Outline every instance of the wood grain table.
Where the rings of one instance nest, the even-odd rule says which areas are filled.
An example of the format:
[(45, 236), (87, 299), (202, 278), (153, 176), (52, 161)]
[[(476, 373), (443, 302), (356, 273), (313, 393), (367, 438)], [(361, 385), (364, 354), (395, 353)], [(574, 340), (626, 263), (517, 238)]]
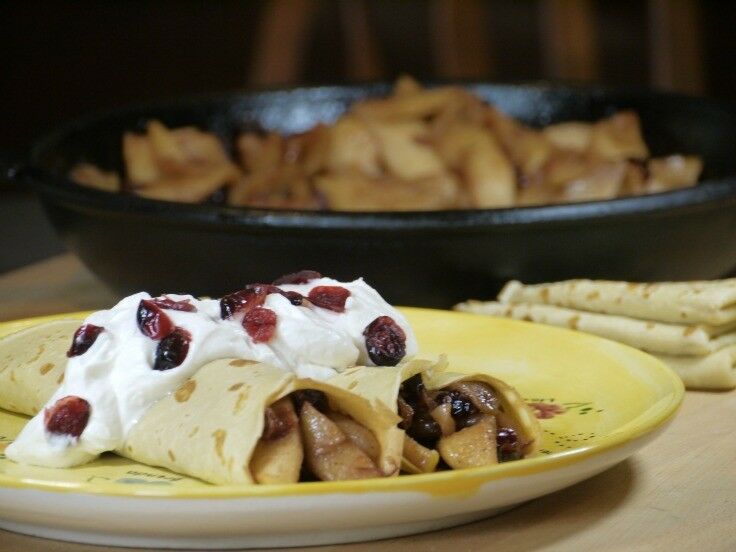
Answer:
[[(716, 393), (688, 392), (681, 411), (664, 435), (628, 460), (600, 475), (569, 488), (525, 504), (499, 516), (452, 529), (370, 543), (312, 548), (308, 550), (344, 550), (350, 552), (384, 550), (447, 552), (490, 550), (506, 552), (525, 551), (676, 551), (683, 550), (736, 551), (736, 392)], [(0, 320), (110, 306), (116, 298), (71, 255), (65, 255), (0, 276)], [(0, 551), (95, 552), (106, 548), (32, 538), (0, 530)]]

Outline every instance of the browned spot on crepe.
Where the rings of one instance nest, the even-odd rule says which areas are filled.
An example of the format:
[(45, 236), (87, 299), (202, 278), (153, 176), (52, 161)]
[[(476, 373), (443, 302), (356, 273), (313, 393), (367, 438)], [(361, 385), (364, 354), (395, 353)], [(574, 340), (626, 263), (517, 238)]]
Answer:
[(0, 453), (4, 452), (7, 447), (10, 443), (0, 443)]
[(172, 450), (169, 449), (167, 452), (168, 452), (168, 455), (172, 462), (175, 462), (176, 460), (175, 456)]
[(597, 291), (591, 291), (586, 297), (587, 300), (594, 300), (599, 298), (600, 297), (600, 293)]
[(626, 285), (628, 289), (632, 290), (636, 290), (639, 288), (639, 284), (635, 283), (627, 283)]
[(543, 288), (540, 292), (540, 296), (543, 302), (547, 302), (549, 299), (549, 291), (547, 288)]
[(241, 367), (246, 366), (253, 363), (254, 362), (242, 359), (235, 359), (237, 360), (233, 360), (228, 364), (231, 366), (237, 367)]
[(133, 447), (131, 445), (127, 445), (127, 447), (126, 447), (128, 452), (132, 453), (133, 451)]
[(237, 415), (240, 411), (241, 412), (245, 405), (245, 403), (248, 397), (248, 393), (247, 389), (238, 394), (238, 397), (234, 406), (233, 411), (233, 415)]
[(217, 429), (212, 433), (212, 437), (214, 437), (215, 443), (214, 448), (217, 456), (223, 465), (225, 464), (225, 460), (223, 450), (224, 444), (227, 434), (226, 430), (222, 429)]
[(241, 388), (244, 384), (243, 382), (239, 382), (232, 385), (227, 389), (230, 391), (235, 391)]
[(687, 316), (685, 312), (681, 312), (679, 313), (680, 317), (680, 318), (685, 319)]
[(64, 372), (62, 372), (59, 376), (57, 380), (57, 384), (61, 384), (64, 380)]
[(10, 374), (10, 378), (9, 378), (11, 382), (16, 383), (17, 383), (15, 378), (15, 374), (14, 370), (11, 370)]
[(572, 317), (571, 317), (569, 321), (568, 322), (568, 326), (572, 329), (578, 330), (578, 325), (580, 318), (580, 316), (576, 315)]
[(695, 332), (697, 328), (698, 327), (692, 326), (688, 326), (690, 327), (686, 327), (683, 332), (683, 336), (688, 336)]
[(654, 329), (655, 325), (653, 322), (647, 322), (646, 325), (646, 329), (650, 329), (648, 330)]
[(199, 430), (199, 426), (195, 426), (189, 434), (188, 437), (190, 438), (194, 436)]
[(189, 400), (194, 391), (196, 387), (196, 380), (191, 379), (186, 382), (175, 392), (174, 397), (177, 402), (185, 402)]
[(56, 366), (52, 363), (46, 363), (41, 366), (39, 370), (41, 375), (45, 375), (52, 370)]
[(523, 320), (528, 322), (532, 322), (533, 321), (531, 316), (527, 314), (528, 315), (523, 316), (522, 319)]
[(30, 360), (29, 358), (29, 363), (37, 361), (44, 352), (45, 350), (45, 346), (44, 344), (40, 344), (37, 352)]
[(348, 390), (352, 390), (358, 385), (358, 381), (356, 380), (354, 380), (350, 382), (348, 386)]

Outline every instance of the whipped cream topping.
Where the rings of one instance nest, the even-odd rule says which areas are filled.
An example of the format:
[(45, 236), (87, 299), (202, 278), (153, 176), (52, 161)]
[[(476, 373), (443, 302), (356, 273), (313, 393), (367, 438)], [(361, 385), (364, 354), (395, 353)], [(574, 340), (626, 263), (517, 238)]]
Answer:
[[(220, 301), (209, 299), (200, 300), (188, 295), (165, 295), (171, 301), (185, 301), (194, 307), (192, 311), (169, 309), (162, 310), (174, 326), (185, 330), (190, 337), (188, 348), (182, 361), (171, 369), (154, 369), (160, 341), (145, 335), (139, 326), (138, 309), (142, 300), (152, 298), (146, 293), (138, 293), (125, 298), (111, 309), (93, 313), (83, 322), (103, 328), (89, 348), (68, 360), (63, 383), (48, 402), (45, 409), (29, 421), (17, 438), (6, 450), (7, 457), (18, 462), (51, 467), (68, 467), (89, 462), (103, 452), (121, 448), (130, 430), (153, 404), (176, 389), (202, 366), (214, 360), (225, 358), (238, 358), (266, 363), (294, 372), (297, 376), (325, 380), (346, 369), (358, 365), (374, 365), (368, 354), (363, 332), (372, 321), (381, 316), (390, 316), (406, 334), (406, 357), (414, 355), (417, 350), (416, 340), (405, 318), (361, 279), (346, 283), (327, 278), (318, 278), (303, 284), (279, 285), (283, 291), (295, 291), (305, 296), (316, 286), (338, 286), (350, 291), (342, 312), (335, 312), (304, 301), (304, 305), (295, 305), (281, 293), (269, 293), (260, 306), (276, 314), (276, 322), (272, 336), (264, 342), (254, 339), (244, 327), (244, 313), (237, 313), (227, 319), (222, 319)], [(46, 419), (59, 399), (70, 396), (82, 399), (89, 404), (89, 418), (80, 436), (49, 432)]]

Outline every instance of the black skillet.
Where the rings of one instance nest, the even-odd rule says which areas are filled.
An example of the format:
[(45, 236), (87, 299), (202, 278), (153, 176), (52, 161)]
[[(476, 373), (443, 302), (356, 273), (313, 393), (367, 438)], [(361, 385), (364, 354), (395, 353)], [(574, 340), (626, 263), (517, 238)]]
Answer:
[(469, 297), (490, 298), (502, 282), (512, 278), (535, 282), (581, 277), (653, 281), (720, 277), (736, 266), (736, 111), (711, 100), (659, 93), (594, 87), (468, 84), (470, 89), (508, 113), (536, 126), (572, 119), (593, 120), (625, 108), (635, 109), (641, 116), (647, 142), (655, 155), (678, 152), (702, 155), (705, 163), (704, 181), (698, 187), (654, 195), (588, 203), (525, 208), (419, 213), (344, 213), (277, 211), (206, 205), (188, 205), (148, 200), (128, 195), (104, 193), (74, 185), (65, 176), (70, 167), (83, 159), (109, 169), (121, 169), (120, 140), (123, 131), (142, 128), (148, 119), (157, 118), (171, 126), (192, 124), (218, 132), (229, 144), (239, 130), (261, 128), (289, 133), (305, 130), (319, 121), (332, 121), (356, 99), (388, 92), (387, 85), (320, 87), (208, 96), (118, 109), (77, 120), (41, 138), (32, 148), (27, 165), (10, 173), (13, 179), (36, 189), (53, 223), (69, 247), (114, 290), (125, 294), (140, 290), (218, 295), (252, 282), (267, 282), (284, 273), (310, 268), (343, 280), (363, 276), (394, 304), (446, 307)]

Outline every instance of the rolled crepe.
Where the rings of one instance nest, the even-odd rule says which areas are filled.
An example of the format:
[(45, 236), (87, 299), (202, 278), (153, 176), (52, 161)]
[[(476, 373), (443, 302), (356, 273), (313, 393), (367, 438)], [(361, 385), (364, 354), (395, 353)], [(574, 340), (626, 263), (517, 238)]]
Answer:
[(531, 408), (514, 388), (502, 381), (486, 373), (461, 374), (450, 372), (432, 370), (423, 374), (424, 384), (428, 390), (438, 390), (458, 382), (480, 382), (489, 385), (497, 395), (503, 412), (507, 414), (516, 421), (521, 434), (520, 438), (527, 443), (523, 451), (525, 457), (533, 454), (538, 451), (541, 443), (542, 431), (539, 422)]
[[(355, 370), (349, 370), (331, 379), (330, 382), (350, 390), (376, 403), (387, 405), (394, 413), (398, 413), (398, 401), (401, 383), (420, 373), (424, 384), (429, 391), (437, 390), (460, 381), (470, 381), (484, 383), (490, 386), (498, 397), (503, 411), (516, 421), (523, 441), (528, 443), (523, 452), (525, 457), (537, 451), (541, 440), (541, 428), (531, 409), (515, 389), (486, 373), (462, 374), (447, 372), (447, 360), (442, 356), (436, 364), (426, 360), (414, 360), (392, 368), (362, 368)], [(406, 447), (417, 446), (413, 440), (406, 440), (402, 463), (402, 470), (409, 473), (421, 473), (435, 469), (439, 456), (434, 452), (435, 458), (427, 462), (428, 466), (418, 466), (406, 457), (411, 454)]]
[(456, 310), (478, 314), (505, 317), (579, 330), (624, 343), (651, 353), (673, 356), (689, 355), (694, 356), (704, 356), (736, 343), (736, 324), (732, 324), (717, 326), (672, 324), (642, 320), (616, 315), (601, 314), (548, 305), (520, 303), (506, 304), (492, 301), (484, 302), (471, 300), (454, 306)]
[(679, 375), (688, 389), (713, 390), (724, 390), (736, 388), (736, 345), (731, 345), (706, 356), (698, 357), (655, 355)]
[(0, 339), (0, 408), (14, 412), (32, 416), (39, 412), (62, 382), (67, 359), (66, 352), (70, 347), (73, 334), (82, 322), (79, 320), (60, 320), (40, 324), (11, 334)]
[(613, 281), (571, 280), (547, 284), (525, 285), (517, 281), (508, 282), (499, 294), (498, 299), (501, 303), (524, 303), (545, 304), (607, 314), (618, 314), (648, 320), (684, 324), (700, 323), (715, 326), (736, 322), (736, 278), (723, 280), (680, 282), (644, 283), (617, 282)]
[(443, 356), (437, 363), (426, 360), (412, 360), (393, 367), (357, 367), (349, 369), (335, 376), (329, 380), (331, 384), (350, 391), (373, 402), (383, 405), (397, 415), (398, 410), (397, 403), (401, 383), (415, 375), (431, 370), (440, 371), (446, 369), (447, 361)]
[(250, 467), (251, 458), (264, 429), (264, 414), (266, 407), (292, 392), (303, 389), (313, 389), (325, 393), (333, 410), (346, 414), (372, 432), (379, 444), (380, 450), (377, 464), (385, 476), (396, 475), (400, 464), (402, 443), (401, 434), (393, 431), (399, 419), (385, 407), (375, 404), (346, 390), (328, 383), (305, 379), (295, 379), (292, 374), (267, 365), (234, 359), (214, 361), (204, 366), (175, 392), (156, 403), (133, 428), (119, 453), (132, 459), (149, 465), (160, 466), (216, 484), (255, 483)]

